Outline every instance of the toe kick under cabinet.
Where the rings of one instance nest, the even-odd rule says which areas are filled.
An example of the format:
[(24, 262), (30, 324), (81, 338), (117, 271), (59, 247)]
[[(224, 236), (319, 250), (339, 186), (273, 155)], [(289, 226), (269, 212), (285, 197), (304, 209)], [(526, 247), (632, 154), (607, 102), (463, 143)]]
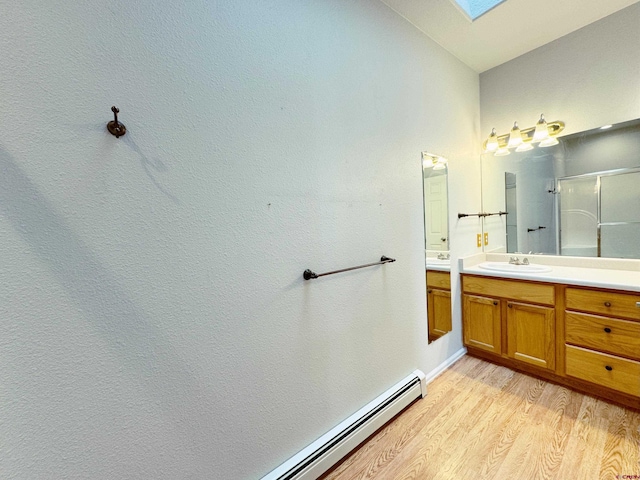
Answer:
[(472, 275), (462, 275), (463, 325), (463, 340), (470, 354), (592, 394), (638, 409), (640, 408), (640, 293), (628, 292)]

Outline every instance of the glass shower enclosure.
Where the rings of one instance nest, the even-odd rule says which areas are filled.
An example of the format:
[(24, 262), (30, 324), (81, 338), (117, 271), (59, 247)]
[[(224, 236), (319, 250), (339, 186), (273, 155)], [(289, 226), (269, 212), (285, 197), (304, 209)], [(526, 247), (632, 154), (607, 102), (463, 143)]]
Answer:
[(640, 197), (637, 192), (640, 187), (640, 168), (622, 169), (570, 177), (559, 178), (557, 182), (559, 222), (560, 223), (558, 244), (561, 255), (621, 258), (640, 258)]

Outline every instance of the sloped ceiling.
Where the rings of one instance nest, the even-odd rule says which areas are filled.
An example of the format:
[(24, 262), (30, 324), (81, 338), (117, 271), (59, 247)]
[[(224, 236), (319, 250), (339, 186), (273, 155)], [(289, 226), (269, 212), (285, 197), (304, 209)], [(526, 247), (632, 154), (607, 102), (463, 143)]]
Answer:
[(380, 0), (390, 7), (474, 70), (481, 73), (552, 41), (640, 1), (632, 0), (507, 0), (472, 22), (469, 18), (453, 0)]

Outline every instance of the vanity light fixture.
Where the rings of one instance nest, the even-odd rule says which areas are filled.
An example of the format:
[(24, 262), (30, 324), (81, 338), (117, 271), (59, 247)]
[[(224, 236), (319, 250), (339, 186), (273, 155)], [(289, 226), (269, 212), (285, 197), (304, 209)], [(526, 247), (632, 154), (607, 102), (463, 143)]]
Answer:
[(486, 145), (486, 151), (489, 152), (495, 152), (499, 147), (498, 139), (497, 134), (495, 128), (493, 128), (489, 137), (487, 140)]
[(444, 170), (446, 167), (446, 163), (444, 162), (437, 162), (437, 163), (433, 165), (433, 170)]
[(531, 150), (534, 148), (531, 142), (523, 142), (523, 143), (519, 145), (516, 149), (516, 152), (523, 152)]
[(535, 126), (524, 129), (520, 129), (515, 121), (512, 130), (507, 134), (497, 135), (494, 128), (483, 145), (483, 152), (488, 153), (493, 152), (495, 156), (502, 156), (510, 154), (509, 149), (515, 148), (517, 152), (525, 152), (534, 148), (534, 143), (538, 143), (540, 147), (547, 147), (555, 145), (559, 143), (555, 137), (564, 130), (565, 126), (564, 122), (560, 121), (547, 122), (541, 113), (540, 118)]
[(552, 137), (547, 138), (549, 139), (544, 140), (539, 143), (539, 146), (545, 148), (543, 147), (548, 147), (553, 146), (559, 144), (559, 142), (556, 138)]
[(428, 153), (429, 152), (422, 152), (421, 157), (422, 155), (422, 164), (423, 168), (432, 168), (434, 165), (434, 157), (433, 155)]
[(533, 143), (537, 143), (549, 138), (548, 126), (543, 114), (541, 114), (540, 118), (536, 124), (534, 134), (532, 140)]
[(445, 169), (448, 163), (448, 160), (441, 156), (432, 154), (427, 152), (422, 152), (422, 158), (423, 168), (432, 168), (435, 170), (441, 170)]
[(516, 121), (514, 124), (510, 132), (508, 141), (507, 148), (514, 148), (518, 147), (522, 145), (523, 141), (520, 129)]

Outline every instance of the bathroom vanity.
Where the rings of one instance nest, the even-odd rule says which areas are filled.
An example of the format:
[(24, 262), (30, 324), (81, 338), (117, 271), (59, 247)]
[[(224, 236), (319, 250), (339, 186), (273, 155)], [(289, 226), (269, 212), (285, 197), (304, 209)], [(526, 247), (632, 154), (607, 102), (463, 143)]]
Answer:
[[(537, 256), (528, 258), (534, 266), (529, 271), (508, 266), (509, 255), (481, 254), (461, 260), (463, 319), (463, 337), (468, 353), (591, 394), (640, 410), (640, 268), (638, 261), (568, 258)], [(504, 271), (482, 268), (489, 264), (505, 265)]]
[(433, 341), (450, 332), (452, 328), (452, 318), (450, 284), (450, 272), (431, 269), (426, 269), (427, 298), (428, 338), (429, 342)]

